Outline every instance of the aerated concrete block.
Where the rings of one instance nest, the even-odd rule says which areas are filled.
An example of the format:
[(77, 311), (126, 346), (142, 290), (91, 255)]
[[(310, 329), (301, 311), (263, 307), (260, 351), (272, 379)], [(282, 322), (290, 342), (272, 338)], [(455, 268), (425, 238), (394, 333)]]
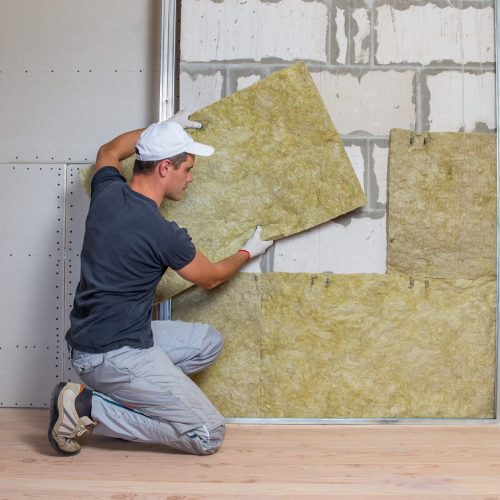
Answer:
[(374, 219), (367, 217), (350, 217), (347, 221), (326, 223), (309, 231), (298, 234), (275, 243), (274, 264), (273, 271), (278, 272), (307, 272), (311, 273), (328, 272), (341, 274), (362, 273), (385, 273), (387, 245), (386, 240), (386, 221), (385, 217)]
[(386, 135), (391, 128), (414, 128), (415, 118), (415, 106), (412, 100), (414, 71), (371, 71), (364, 73), (360, 73), (359, 77), (345, 73), (332, 73), (327, 71), (315, 72), (312, 75), (333, 121), (341, 134), (347, 134), (357, 131), (363, 131), (376, 135)]
[(372, 156), (373, 160), (373, 170), (375, 185), (372, 185), (372, 190), (371, 194), (377, 203), (385, 205), (387, 200), (387, 182), (388, 160), (388, 148), (379, 146), (374, 143)]
[(348, 64), (347, 57), (348, 41), (346, 33), (346, 22), (347, 8), (342, 8), (338, 5), (336, 5), (335, 10), (335, 25), (336, 29), (335, 38), (337, 46), (337, 52), (334, 57), (334, 62), (341, 64)]
[(434, 133), (416, 134), (410, 131), (392, 130), (390, 143), (388, 222), (388, 263), (391, 268), (413, 275), (450, 279), (492, 277), (496, 276), (496, 135), (484, 133)]
[(357, 63), (368, 64), (370, 61), (371, 39), (371, 22), (369, 9), (364, 8), (354, 9), (352, 15), (354, 22), (352, 29), (356, 32), (353, 36), (354, 50), (354, 62)]
[(428, 75), (426, 81), (430, 96), (429, 101), (429, 130), (433, 132), (458, 131), (467, 132), (493, 130), (496, 126), (495, 95), (495, 72), (488, 72), (480, 74), (471, 72), (449, 71), (445, 71)]
[(237, 91), (239, 91), (255, 83), (261, 79), (260, 75), (251, 75), (249, 76), (243, 77), (239, 77), (237, 80)]
[(190, 0), (182, 0), (181, 52), (181, 60), (189, 62), (244, 60), (260, 61), (264, 59), (275, 58), (286, 61), (304, 60), (327, 61), (326, 51), (328, 26), (328, 9), (325, 3), (317, 1), (293, 0), (271, 2), (228, 0), (221, 2)]
[(455, 6), (444, 6), (427, 3), (423, 5), (416, 5), (410, 1), (399, 1), (395, 4), (385, 4), (376, 8), (376, 48), (375, 59), (378, 64), (411, 63), (426, 65), (438, 61), (443, 61), (461, 64), (472, 63), (491, 63), (495, 62), (494, 47), (494, 12), (492, 6), (478, 3), (463, 9)]
[(184, 71), (180, 75), (180, 109), (186, 109), (193, 112), (209, 105), (221, 99), (222, 96), (223, 80), (222, 72), (218, 71), (213, 74), (205, 75), (201, 74), (193, 75)]

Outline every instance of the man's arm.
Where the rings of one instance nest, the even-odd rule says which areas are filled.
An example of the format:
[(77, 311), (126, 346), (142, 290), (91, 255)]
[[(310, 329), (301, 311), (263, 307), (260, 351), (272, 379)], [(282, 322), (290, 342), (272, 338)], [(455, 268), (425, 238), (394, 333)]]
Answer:
[[(141, 134), (146, 129), (142, 128), (119, 135), (109, 142), (101, 146), (98, 152), (95, 165), (95, 172), (103, 167), (110, 166), (117, 168), (120, 172), (120, 161), (130, 156), (135, 153), (135, 147)], [(165, 122), (175, 121), (184, 128), (202, 128), (202, 123), (189, 120), (189, 113), (185, 110), (180, 110)]]
[(247, 262), (252, 258), (262, 254), (274, 243), (272, 240), (266, 241), (261, 240), (261, 227), (258, 226), (251, 239), (247, 242), (243, 248), (234, 254), (216, 263), (212, 263), (202, 252), (197, 250), (195, 257), (190, 263), (176, 271), (180, 276), (193, 283), (207, 289), (213, 289), (230, 278)]
[(250, 260), (249, 255), (244, 252), (240, 251), (216, 263), (212, 263), (201, 251), (197, 250), (194, 258), (189, 264), (176, 271), (179, 275), (188, 281), (207, 289), (213, 289), (233, 276), (244, 264)]
[(120, 172), (120, 161), (135, 153), (135, 146), (141, 134), (144, 129), (138, 129), (120, 135), (109, 142), (101, 146), (98, 152), (95, 165), (95, 173), (102, 167), (111, 166), (117, 168)]

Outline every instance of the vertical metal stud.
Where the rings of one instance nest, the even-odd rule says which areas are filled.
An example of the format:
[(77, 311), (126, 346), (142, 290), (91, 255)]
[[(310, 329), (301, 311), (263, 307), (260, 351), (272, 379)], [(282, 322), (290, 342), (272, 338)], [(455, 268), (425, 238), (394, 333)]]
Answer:
[[(159, 120), (164, 120), (173, 115), (175, 111), (175, 94), (177, 78), (176, 71), (176, 48), (177, 44), (176, 31), (176, 24), (177, 4), (176, 0), (162, 0), (162, 19), (161, 48), (160, 55), (161, 59), (160, 70), (160, 91), (159, 114)], [(166, 320), (171, 318), (171, 299), (157, 305), (153, 313), (154, 317), (159, 320)]]
[(500, 423), (498, 412), (498, 407), (500, 399), (500, 372), (499, 368), (500, 350), (500, 329), (499, 324), (500, 320), (499, 305), (500, 294), (499, 293), (500, 279), (499, 275), (500, 269), (499, 261), (500, 257), (500, 236), (499, 231), (500, 225), (499, 223), (500, 203), (500, 138), (498, 132), (500, 121), (500, 77), (499, 73), (500, 63), (500, 0), (495, 0), (495, 22), (496, 82), (496, 119), (497, 141), (497, 167), (496, 171), (497, 179), (497, 251), (496, 284), (496, 344), (497, 348), (496, 357), (496, 380), (495, 403), (495, 417), (497, 424)]

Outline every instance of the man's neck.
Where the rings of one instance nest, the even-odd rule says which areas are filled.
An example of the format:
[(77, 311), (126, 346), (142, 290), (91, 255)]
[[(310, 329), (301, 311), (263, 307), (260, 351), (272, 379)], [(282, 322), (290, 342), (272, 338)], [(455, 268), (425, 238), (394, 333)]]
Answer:
[(159, 208), (163, 199), (163, 195), (158, 188), (158, 184), (155, 179), (153, 175), (148, 175), (134, 174), (129, 183), (132, 190), (145, 196), (151, 199), (156, 203)]

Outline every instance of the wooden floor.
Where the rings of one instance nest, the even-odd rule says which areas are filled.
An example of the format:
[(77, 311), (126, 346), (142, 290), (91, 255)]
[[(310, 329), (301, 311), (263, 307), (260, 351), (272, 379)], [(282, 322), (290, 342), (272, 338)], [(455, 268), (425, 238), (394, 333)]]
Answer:
[(67, 458), (54, 454), (46, 438), (48, 410), (0, 409), (0, 498), (89, 499), (103, 498), (124, 499), (200, 499), (337, 498), (404, 499), (500, 499), (500, 427), (491, 425), (470, 427), (402, 426), (263, 426), (229, 425), (224, 445), (217, 454), (205, 457), (192, 456), (175, 452), (163, 447), (134, 443), (94, 436), (89, 439), (79, 455)]

